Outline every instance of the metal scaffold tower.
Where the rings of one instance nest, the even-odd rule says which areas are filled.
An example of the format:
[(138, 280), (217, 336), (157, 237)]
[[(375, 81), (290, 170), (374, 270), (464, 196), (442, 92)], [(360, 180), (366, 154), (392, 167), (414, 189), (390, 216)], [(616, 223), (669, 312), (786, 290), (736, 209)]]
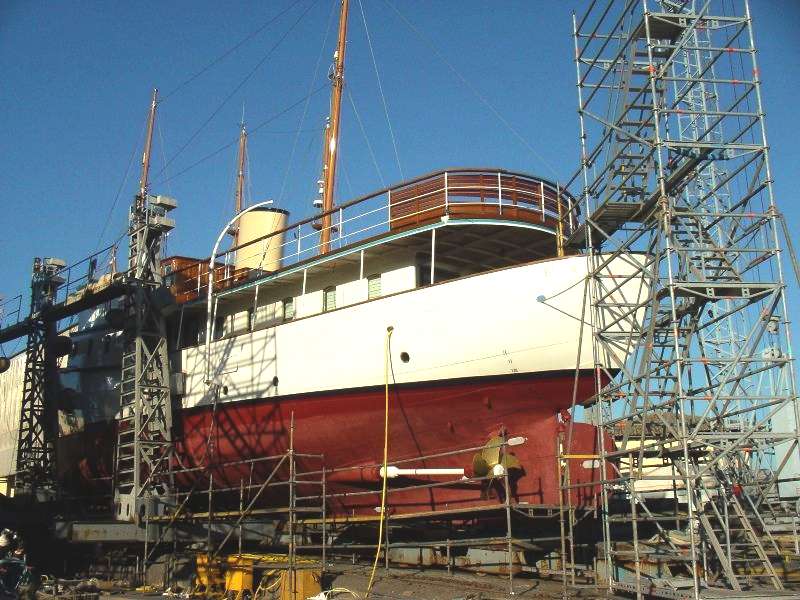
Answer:
[(613, 590), (675, 597), (677, 586), (685, 596), (698, 598), (707, 586), (736, 590), (764, 586), (782, 590), (782, 550), (771, 532), (781, 517), (781, 499), (797, 496), (798, 416), (779, 235), (783, 223), (775, 205), (749, 6), (747, 0), (612, 0), (591, 3), (585, 13), (573, 19), (583, 165), (574, 178), (582, 188), (584, 222), (567, 241), (573, 250), (585, 250), (589, 265), (587, 321), (592, 324), (593, 340), (583, 344), (594, 353), (597, 392), (588, 411), (599, 427), (598, 458), (602, 463), (603, 544), (598, 572)]
[(53, 348), (56, 338), (56, 323), (45, 318), (43, 312), (54, 303), (57, 289), (65, 281), (59, 274), (66, 264), (62, 260), (51, 258), (36, 258), (33, 262), (31, 307), (29, 320), (30, 326), (27, 342), (26, 357), (18, 438), (14, 490), (16, 496), (33, 496), (40, 500), (54, 499), (56, 495), (56, 472), (55, 441), (57, 437), (57, 409), (54, 391), (57, 375), (56, 357)]
[[(149, 115), (139, 192), (135, 197), (129, 219), (129, 249), (126, 282), (129, 290), (124, 303), (124, 345), (120, 386), (120, 412), (118, 420), (115, 478), (115, 510), (117, 519), (143, 521), (146, 515), (163, 511), (163, 503), (169, 501), (173, 486), (171, 471), (172, 447), (172, 409), (168, 345), (162, 307), (172, 299), (163, 284), (160, 265), (164, 235), (174, 227), (174, 222), (165, 215), (177, 205), (171, 198), (149, 195), (148, 176), (153, 133), (157, 103), (157, 91), (154, 91)], [(162, 505), (149, 507), (146, 503), (161, 499)]]

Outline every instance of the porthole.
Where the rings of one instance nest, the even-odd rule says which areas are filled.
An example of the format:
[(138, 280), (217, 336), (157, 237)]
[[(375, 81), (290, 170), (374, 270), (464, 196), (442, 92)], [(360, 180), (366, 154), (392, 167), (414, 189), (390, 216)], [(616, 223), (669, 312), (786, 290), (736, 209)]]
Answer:
[(404, 351), (405, 352), (401, 352), (400, 357), (400, 358), (403, 363), (407, 363), (410, 361), (410, 357), (408, 353)]

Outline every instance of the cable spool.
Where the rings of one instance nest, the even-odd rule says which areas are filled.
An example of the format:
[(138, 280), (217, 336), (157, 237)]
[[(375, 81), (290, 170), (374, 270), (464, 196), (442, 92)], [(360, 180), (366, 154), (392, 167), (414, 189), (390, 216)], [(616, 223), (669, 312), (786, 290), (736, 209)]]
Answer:
[(0, 357), (0, 373), (3, 373), (9, 369), (11, 364), (11, 360), (7, 357)]

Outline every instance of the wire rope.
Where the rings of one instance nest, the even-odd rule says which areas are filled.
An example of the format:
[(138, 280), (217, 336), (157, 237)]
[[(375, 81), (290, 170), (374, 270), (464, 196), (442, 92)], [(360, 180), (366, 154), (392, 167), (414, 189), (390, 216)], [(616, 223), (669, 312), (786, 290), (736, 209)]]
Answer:
[[(139, 147), (139, 140), (134, 145), (131, 152), (123, 178), (118, 187), (102, 228), (95, 248), (95, 252), (100, 248), (103, 239), (113, 216), (114, 211), (123, 190), (128, 180), (133, 161)], [(143, 137), (145, 128), (143, 124), (140, 134), (139, 139)]]
[(379, 71), (373, 48), (371, 37), (367, 23), (362, 1), (358, 0), (360, 10), (368, 44), (368, 46), (374, 70), (388, 128), (401, 180), (405, 180), (405, 178), (401, 164), (396, 140), (390, 117), (387, 102), (383, 89)]
[(387, 187), (384, 178), (380, 169), (370, 141), (364, 126), (349, 89), (347, 89), (348, 98), (352, 107), (353, 111), (362, 134), (364, 138), (371, 158), (381, 183), (381, 187), (383, 188)]
[[(278, 204), (282, 202), (287, 183), (293, 167), (294, 159), (301, 131), (303, 127), (308, 110), (312, 94), (310, 92), (307, 97), (298, 127), (295, 134), (286, 171), (283, 179), (278, 197)], [(335, 4), (331, 3), (326, 30), (317, 60), (315, 66), (314, 73), (309, 88), (309, 93), (316, 83), (324, 51), (331, 29), (332, 23), (332, 19), (334, 12)]]
[[(163, 178), (154, 183), (161, 184), (174, 179), (182, 175), (234, 145), (238, 143), (238, 137), (220, 147), (191, 164), (182, 170), (174, 174), (168, 178)], [(271, 116), (249, 131), (247, 136), (251, 137), (259, 130), (271, 122), (279, 118), (298, 106), (306, 100), (307, 96), (304, 96), (281, 111)], [(312, 96), (320, 92), (326, 86), (322, 85), (311, 93)]]
[(238, 93), (241, 89), (253, 76), (302, 20), (316, 3), (316, 0), (312, 1), (294, 22), (278, 39), (247, 74), (225, 97), (222, 101), (186, 141), (179, 148), (173, 156), (169, 159), (161, 170), (155, 175), (157, 177), (162, 174), (165, 170), (197, 137), (219, 113), (231, 98)]
[(557, 180), (559, 178), (557, 173), (553, 167), (519, 132), (499, 111), (485, 96), (481, 94), (473, 84), (462, 75), (437, 47), (429, 37), (424, 34), (403, 15), (390, 0), (383, 1), (395, 12), (402, 22), (418, 36), (467, 88), (474, 94), (479, 101), (483, 103), (500, 122), (523, 144), (538, 161), (552, 173)]
[(161, 98), (160, 103), (164, 102), (184, 87), (191, 83), (241, 47), (247, 42), (255, 37), (293, 8), (299, 4), (302, 0), (296, 0), (276, 15), (271, 18), (236, 44), (217, 57)]

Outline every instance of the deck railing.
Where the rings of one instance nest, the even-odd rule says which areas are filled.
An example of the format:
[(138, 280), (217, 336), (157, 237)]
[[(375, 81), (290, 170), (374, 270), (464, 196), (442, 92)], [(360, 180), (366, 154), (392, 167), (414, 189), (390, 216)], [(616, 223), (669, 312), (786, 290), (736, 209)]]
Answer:
[[(551, 230), (556, 238), (567, 239), (577, 225), (578, 206), (571, 194), (557, 184), (521, 173), (489, 168), (467, 168), (434, 172), (360, 197), (317, 215), (217, 254), (213, 280), (215, 292), (225, 290), (258, 275), (303, 262), (321, 254), (320, 232), (323, 215), (331, 215), (329, 254), (347, 246), (394, 232), (400, 232), (446, 219), (471, 219), (523, 221)], [(116, 242), (62, 269), (59, 274), (65, 281), (57, 288), (54, 304), (69, 304), (108, 285), (122, 274), (116, 270), (117, 246)], [(202, 260), (185, 259), (186, 266), (171, 269), (166, 275), (168, 283), (179, 301), (184, 302), (207, 293), (209, 272), (207, 258)], [(12, 326), (28, 316), (20, 294), (0, 305), (0, 329)], [(236, 268), (243, 262), (260, 266)]]
[[(331, 215), (329, 254), (357, 242), (437, 222), (443, 218), (523, 221), (536, 224), (563, 238), (567, 238), (576, 226), (577, 214), (575, 199), (563, 188), (546, 180), (519, 173), (496, 169), (473, 168), (435, 172), (361, 197), (341, 205), (328, 212), (297, 222), (277, 231), (219, 253), (216, 258), (219, 265), (214, 274), (214, 291), (221, 291), (259, 274), (300, 263), (321, 254), (320, 234), (323, 215)], [(208, 258), (171, 272), (173, 293), (182, 301), (207, 294), (208, 281)], [(255, 262), (260, 267), (236, 268), (244, 262), (251, 265)]]

